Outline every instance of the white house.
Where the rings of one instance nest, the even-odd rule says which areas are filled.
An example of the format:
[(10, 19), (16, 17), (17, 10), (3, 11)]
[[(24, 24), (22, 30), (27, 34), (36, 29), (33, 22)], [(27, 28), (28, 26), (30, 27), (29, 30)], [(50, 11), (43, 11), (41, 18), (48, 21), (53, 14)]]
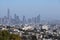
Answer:
[(44, 29), (48, 30), (48, 25), (44, 25), (43, 24), (42, 29)]
[(25, 30), (31, 30), (35, 29), (31, 26), (25, 26), (25, 27), (21, 29)]

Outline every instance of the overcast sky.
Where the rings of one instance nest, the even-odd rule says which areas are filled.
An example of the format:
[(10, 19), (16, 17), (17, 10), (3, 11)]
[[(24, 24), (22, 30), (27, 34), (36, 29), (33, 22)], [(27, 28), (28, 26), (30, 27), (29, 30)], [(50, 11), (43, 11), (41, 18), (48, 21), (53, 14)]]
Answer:
[(10, 11), (10, 15), (12, 16), (16, 13), (21, 19), (24, 14), (27, 18), (31, 17), (34, 17), (40, 14), (41, 15), (41, 19), (48, 19), (46, 20), (50, 19), (48, 20), (53, 19), (55, 19), (60, 20), (60, 0), (0, 0), (0, 17), (6, 16), (7, 14), (7, 10), (9, 7)]

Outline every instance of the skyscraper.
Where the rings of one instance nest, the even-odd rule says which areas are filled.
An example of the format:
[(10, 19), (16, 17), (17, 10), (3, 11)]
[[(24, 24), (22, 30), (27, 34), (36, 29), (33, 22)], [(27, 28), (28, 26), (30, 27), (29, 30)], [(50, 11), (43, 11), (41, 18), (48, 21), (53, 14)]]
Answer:
[(37, 20), (37, 18), (36, 17), (32, 17), (32, 24), (36, 24)]
[(14, 19), (18, 18), (17, 17), (16, 13), (15, 15), (14, 13)]
[(32, 20), (31, 19), (30, 17), (28, 20), (28, 24), (30, 24)]
[(14, 23), (16, 26), (17, 22), (17, 16), (18, 15), (14, 14)]
[(10, 10), (8, 8), (7, 13), (7, 17), (8, 23), (6, 24), (10, 25)]
[(0, 25), (1, 23), (1, 17), (0, 19)]
[(8, 8), (7, 16), (8, 20), (10, 16), (10, 10)]
[(37, 23), (40, 23), (40, 13), (37, 17)]
[(26, 19), (24, 15), (23, 17), (23, 25), (27, 24), (26, 23)]
[(20, 24), (20, 21), (19, 16), (16, 16), (16, 24)]
[(19, 15), (18, 17), (15, 13), (14, 15), (14, 23), (15, 25), (20, 24), (20, 20)]

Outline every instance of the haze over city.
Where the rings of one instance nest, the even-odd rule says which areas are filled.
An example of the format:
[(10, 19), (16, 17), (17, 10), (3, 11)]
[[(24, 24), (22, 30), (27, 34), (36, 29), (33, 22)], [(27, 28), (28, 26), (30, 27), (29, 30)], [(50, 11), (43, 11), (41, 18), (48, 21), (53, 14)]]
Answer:
[(58, 20), (60, 20), (60, 0), (0, 0), (0, 17), (8, 16), (7, 15), (7, 10), (9, 7), (10, 11), (10, 15), (13, 17), (15, 13), (21, 18), (23, 17), (21, 16), (26, 16), (26, 18), (29, 18), (34, 17), (40, 14), (41, 16), (41, 20), (44, 20), (42, 19), (47, 20), (55, 20), (53, 19)]
[(60, 0), (0, 0), (0, 40), (60, 40)]

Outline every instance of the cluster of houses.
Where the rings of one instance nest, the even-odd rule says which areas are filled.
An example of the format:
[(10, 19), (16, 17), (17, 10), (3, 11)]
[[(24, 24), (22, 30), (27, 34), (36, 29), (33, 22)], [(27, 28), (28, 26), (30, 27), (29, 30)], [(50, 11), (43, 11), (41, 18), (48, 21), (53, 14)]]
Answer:
[(0, 25), (0, 30), (6, 30), (10, 32), (10, 34), (18, 34), (21, 38), (22, 36), (22, 40), (59, 40), (60, 38), (60, 25), (51, 25), (43, 24), (45, 25), (40, 24), (38, 25), (23, 25), (25, 26), (21, 25), (20, 26), (18, 25), (9, 26), (5, 25)]

